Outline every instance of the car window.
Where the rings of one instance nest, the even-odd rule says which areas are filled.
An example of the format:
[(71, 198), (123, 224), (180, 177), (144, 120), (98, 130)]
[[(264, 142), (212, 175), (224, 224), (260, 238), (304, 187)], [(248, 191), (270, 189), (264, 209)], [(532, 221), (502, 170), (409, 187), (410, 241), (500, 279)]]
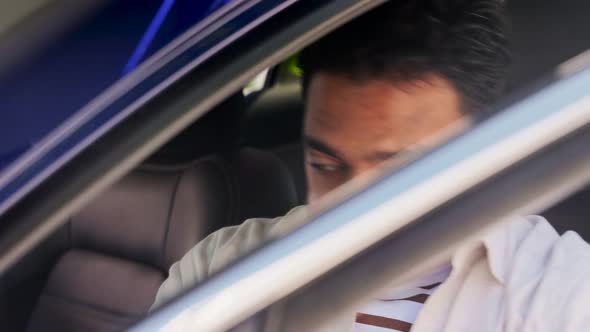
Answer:
[[(152, 57), (136, 71), (117, 81), (79, 110), (65, 117), (57, 128), (35, 142), (33, 149), (21, 148), (9, 150), (11, 156), (16, 156), (20, 153), (27, 152), (23, 156), (0, 173), (0, 201), (0, 211), (5, 211), (56, 170), (95, 140), (104, 132), (136, 110), (138, 106), (174, 82), (179, 77), (174, 75), (180, 68), (195, 67), (203, 58), (213, 55), (204, 48), (193, 44), (206, 43), (202, 38), (209, 38), (218, 42), (249, 27), (234, 26), (220, 34), (210, 35), (210, 29), (224, 25), (229, 20), (236, 19), (234, 12), (242, 13), (250, 8), (246, 5), (235, 7), (241, 3), (237, 2), (236, 5), (224, 6), (180, 36)], [(202, 55), (196, 63), (191, 57), (179, 57), (178, 52), (188, 52), (197, 57), (194, 52)], [(27, 112), (5, 112), (11, 120), (18, 119)], [(38, 102), (40, 98), (21, 98), (17, 95), (12, 96), (23, 102)], [(61, 102), (69, 103), (76, 98), (64, 98)], [(28, 131), (18, 131), (18, 135), (27, 135)], [(53, 70), (55, 66), (47, 66), (46, 70)], [(83, 71), (75, 71), (76, 75), (83, 75)], [(50, 121), (44, 121), (40, 124), (49, 125)], [(6, 140), (9, 146), (15, 140)], [(102, 72), (111, 75), (113, 70)], [(49, 97), (54, 98), (58, 96), (52, 93)], [(10, 126), (6, 125), (12, 129), (20, 126)], [(55, 108), (63, 111), (67, 108)], [(85, 88), (89, 85), (79, 85)]]
[[(77, 111), (172, 40), (212, 12), (230, 1), (154, 1), (140, 1), (111, 2), (107, 5), (94, 5), (85, 11), (71, 14), (73, 23), (68, 28), (63, 28), (55, 11), (71, 11), (71, 8), (62, 8), (58, 2), (49, 3), (25, 17), (15, 28), (4, 31), (2, 51), (6, 55), (0, 64), (0, 97), (3, 101), (0, 122), (4, 123), (0, 137), (0, 170), (34, 147), (50, 133), (61, 125)], [(45, 37), (35, 28), (40, 22), (47, 25), (46, 30), (56, 32)], [(31, 40), (32, 45), (12, 42), (21, 39)], [(3, 15), (10, 15), (10, 11), (2, 11)], [(34, 33), (37, 35), (21, 35), (24, 33)], [(44, 22), (53, 18), (55, 22)], [(18, 6), (13, 9), (16, 15)]]
[[(244, 150), (237, 154), (219, 139), (236, 133), (209, 125), (215, 123), (240, 125), (239, 121), (227, 121), (226, 112), (243, 111), (241, 88), (261, 70), (273, 66), (303, 44), (336, 26), (339, 20), (325, 20), (346, 9), (347, 15), (354, 15), (371, 7), (370, 1), (353, 4), (345, 1), (308, 2), (292, 7), (293, 3), (270, 0), (245, 4), (213, 24), (206, 34), (179, 46), (172, 53), (189, 55), (169, 58), (155, 70), (159, 79), (181, 69), (187, 70), (173, 80), (166, 81), (168, 89), (160, 89), (153, 95), (144, 96), (146, 91), (126, 90), (123, 96), (116, 94), (116, 104), (110, 100), (101, 105), (110, 110), (107, 116), (99, 116), (99, 120), (105, 120), (133, 98), (140, 98), (146, 104), (134, 105), (143, 110), (121, 120), (122, 125), (110, 126), (103, 132), (93, 132), (93, 140), (82, 149), (68, 155), (71, 159), (55, 168), (53, 173), (33, 185), (13, 209), (2, 215), (0, 239), (2, 250), (2, 301), (10, 301), (19, 293), (17, 284), (30, 286), (40, 291), (24, 301), (18, 315), (0, 315), (5, 326), (15, 326), (19, 329), (47, 329), (48, 323), (44, 319), (55, 315), (44, 315), (45, 310), (53, 310), (55, 306), (37, 299), (69, 274), (52, 271), (65, 265), (84, 272), (74, 275), (81, 282), (95, 280), (103, 285), (97, 288), (117, 286), (105, 278), (94, 279), (100, 275), (93, 267), (111, 268), (97, 251), (105, 248), (110, 258), (119, 257), (126, 268), (107, 274), (123, 278), (128, 267), (146, 265), (150, 268), (131, 269), (142, 275), (132, 283), (141, 288), (142, 299), (133, 303), (109, 302), (106, 309), (110, 312), (127, 312), (132, 305), (134, 312), (147, 312), (159, 283), (169, 266), (200, 239), (225, 222), (243, 221), (238, 213), (229, 218), (219, 198), (212, 192), (235, 194), (247, 209), (246, 199), (258, 202), (254, 197), (227, 187), (237, 179), (224, 177), (231, 168), (222, 166), (234, 158), (246, 158), (251, 162), (234, 170), (246, 172), (258, 172), (257, 176), (243, 176), (240, 180), (251, 181), (274, 174), (277, 168), (268, 169), (256, 167), (266, 165), (265, 160), (277, 165), (276, 159), (258, 151)], [(204, 116), (206, 136), (197, 141), (183, 140), (190, 144), (180, 152), (192, 152), (198, 148), (211, 149), (221, 142), (217, 156), (205, 155), (182, 164), (150, 164), (151, 160), (124, 176), (184, 129), (216, 104), (221, 112), (212, 112)], [(96, 295), (105, 294), (121, 299), (135, 292), (133, 286), (119, 289), (104, 290), (83, 295), (77, 287), (63, 289), (77, 294), (78, 304), (94, 302)], [(130, 74), (126, 79), (140, 78), (138, 84), (143, 87), (161, 83), (151, 79), (152, 71)], [(214, 217), (217, 222), (206, 229), (204, 223), (183, 222), (202, 212), (205, 219)], [(116, 238), (132, 229), (143, 229), (134, 240), (120, 242)], [(171, 232), (164, 231), (167, 216), (192, 229), (170, 227)], [(71, 227), (76, 230), (71, 242), (63, 243), (63, 231)], [(166, 249), (162, 255), (144, 255), (151, 245)], [(113, 329), (122, 329), (132, 323), (135, 319), (122, 318)], [(77, 320), (75, 330), (93, 329), (83, 324), (95, 321)], [(190, 236), (192, 240), (167, 239), (166, 233), (175, 236)], [(56, 277), (35, 279), (34, 274), (46, 272)], [(205, 173), (185, 169), (198, 164)], [(254, 29), (259, 26), (273, 24), (274, 29)], [(171, 211), (185, 207), (193, 211), (178, 213)], [(212, 43), (222, 45), (212, 51), (207, 48)], [(152, 207), (159, 211), (150, 211), (132, 206)], [(87, 157), (98, 158), (99, 162), (82, 161)], [(204, 208), (194, 210), (197, 206), (187, 202), (202, 203)], [(210, 180), (218, 185), (206, 188)], [(212, 214), (212, 205), (221, 208)], [(102, 225), (95, 228), (93, 219)], [(204, 122), (196, 121), (197, 129)], [(260, 19), (266, 11), (272, 13)], [(144, 218), (136, 214), (145, 212)], [(282, 187), (279, 181), (274, 186)]]

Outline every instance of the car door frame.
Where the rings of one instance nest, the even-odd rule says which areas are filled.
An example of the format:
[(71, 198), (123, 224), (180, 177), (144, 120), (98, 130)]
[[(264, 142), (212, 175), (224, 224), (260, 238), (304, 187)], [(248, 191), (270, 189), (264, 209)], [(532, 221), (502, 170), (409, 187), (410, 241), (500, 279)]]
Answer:
[[(107, 123), (107, 127), (101, 127), (91, 121), (86, 123), (90, 128), (77, 128), (90, 137), (77, 149), (68, 148), (57, 153), (68, 157), (37, 181), (29, 186), (24, 194), (9, 206), (0, 217), (0, 276), (54, 231), (67, 222), (68, 218), (99, 194), (135, 167), (157, 149), (212, 108), (237, 91), (263, 69), (274, 66), (293, 53), (349, 20), (384, 2), (386, 0), (332, 0), (319, 2), (298, 0), (258, 0), (242, 14), (249, 24), (228, 27), (224, 25), (208, 31), (208, 35), (220, 34), (225, 37), (212, 46), (215, 50), (196, 64), (189, 57), (192, 66), (179, 68), (163, 88), (134, 92), (135, 98), (123, 100), (113, 114), (116, 120)], [(150, 67), (168, 55), (163, 51), (156, 55), (156, 60), (148, 60), (142, 69), (124, 80), (153, 80)], [(122, 99), (100, 96), (104, 107), (110, 107)], [(186, 49), (204, 46), (198, 42), (212, 42), (206, 39), (196, 39), (196, 44), (189, 44)], [(133, 108), (122, 116), (118, 113), (121, 106), (126, 109), (130, 102)], [(176, 40), (171, 43), (174, 49), (182, 48), (182, 44)], [(77, 140), (80, 132), (74, 131), (68, 137)], [(129, 82), (123, 81), (117, 87), (129, 87)], [(106, 91), (110, 97), (120, 92)], [(33, 176), (40, 171), (32, 168)], [(235, 32), (228, 35), (223, 29)], [(167, 60), (172, 61), (178, 59), (171, 56)], [(101, 116), (98, 111), (91, 116)], [(170, 69), (162, 66), (169, 73)]]

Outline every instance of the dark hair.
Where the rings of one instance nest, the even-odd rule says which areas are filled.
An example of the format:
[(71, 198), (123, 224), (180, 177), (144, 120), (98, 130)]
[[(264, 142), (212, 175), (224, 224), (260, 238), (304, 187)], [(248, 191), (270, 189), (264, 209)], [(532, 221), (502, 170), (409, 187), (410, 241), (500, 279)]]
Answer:
[(509, 56), (503, 5), (500, 0), (392, 0), (357, 18), (303, 50), (300, 61), (304, 72), (303, 82), (305, 91), (314, 73), (321, 72), (337, 75), (359, 81), (375, 79), (410, 82), (424, 78), (430, 74), (438, 74), (452, 83), (462, 96), (463, 108), (465, 112), (483, 111), (499, 97), (503, 89), (505, 77), (510, 60)]

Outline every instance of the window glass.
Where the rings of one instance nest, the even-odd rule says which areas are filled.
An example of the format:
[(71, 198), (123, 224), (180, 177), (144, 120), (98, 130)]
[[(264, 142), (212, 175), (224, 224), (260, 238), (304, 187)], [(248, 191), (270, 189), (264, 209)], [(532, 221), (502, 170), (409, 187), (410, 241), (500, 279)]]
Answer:
[[(215, 10), (232, 1), (224, 0), (193, 1), (189, 0), (131, 0), (127, 1), (112, 1), (108, 5), (97, 8), (94, 13), (83, 17), (80, 22), (60, 33), (25, 57), (18, 56), (15, 63), (0, 71), (0, 97), (1, 103), (0, 122), (3, 126), (0, 135), (0, 170), (34, 146), (73, 114), (172, 40)], [(26, 27), (29, 21), (24, 20), (19, 24)], [(8, 29), (3, 33), (10, 34), (12, 30)]]

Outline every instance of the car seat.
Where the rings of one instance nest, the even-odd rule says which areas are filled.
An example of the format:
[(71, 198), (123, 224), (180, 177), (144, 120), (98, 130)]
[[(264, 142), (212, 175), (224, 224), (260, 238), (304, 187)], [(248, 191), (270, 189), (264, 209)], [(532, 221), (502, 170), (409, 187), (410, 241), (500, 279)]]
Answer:
[[(68, 247), (52, 268), (45, 286), (35, 306), (26, 331), (120, 331), (143, 317), (151, 306), (160, 285), (166, 278), (169, 267), (208, 234), (221, 227), (238, 224), (250, 217), (276, 217), (284, 214), (297, 203), (296, 191), (288, 170), (279, 159), (270, 153), (248, 148), (230, 148), (228, 142), (216, 142), (211, 135), (217, 125), (217, 133), (227, 129), (227, 117), (214, 116), (187, 131), (164, 150), (157, 153), (143, 165), (125, 177), (71, 218), (67, 225)], [(210, 153), (215, 149), (221, 152)]]

